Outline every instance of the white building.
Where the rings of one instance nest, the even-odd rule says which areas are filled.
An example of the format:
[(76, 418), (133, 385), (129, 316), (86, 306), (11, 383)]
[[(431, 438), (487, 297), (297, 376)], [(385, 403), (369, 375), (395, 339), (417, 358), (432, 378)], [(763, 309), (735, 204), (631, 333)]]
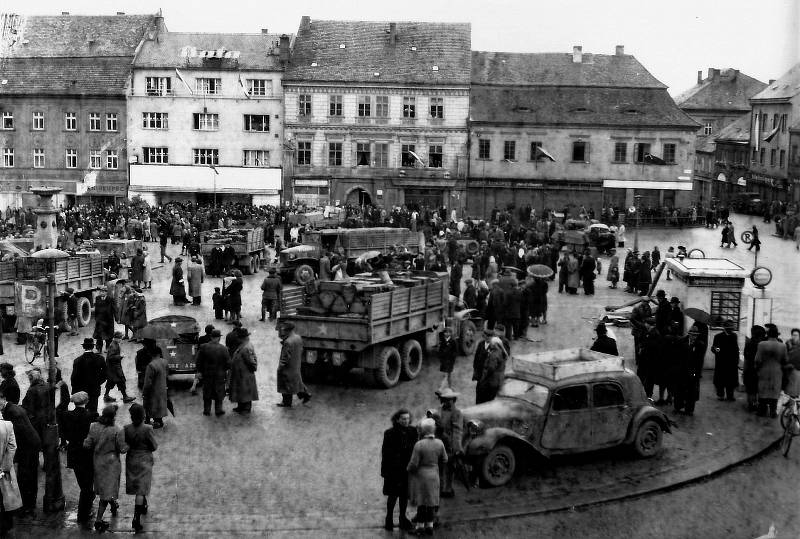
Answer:
[(130, 196), (139, 196), (148, 203), (159, 204), (173, 200), (204, 203), (229, 201), (276, 205), (280, 203), (283, 139), (283, 101), (281, 81), (290, 46), (290, 36), (269, 34), (264, 31), (260, 34), (234, 34), (162, 33), (150, 36), (143, 44), (134, 61), (128, 104), (128, 152), (130, 163)]

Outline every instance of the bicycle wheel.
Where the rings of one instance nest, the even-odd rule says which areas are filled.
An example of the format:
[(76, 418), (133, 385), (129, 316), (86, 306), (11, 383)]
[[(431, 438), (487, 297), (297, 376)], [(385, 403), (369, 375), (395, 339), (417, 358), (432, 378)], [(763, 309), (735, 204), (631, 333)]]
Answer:
[(784, 404), (784, 407), (779, 417), (781, 427), (785, 430), (790, 423), (791, 411), (791, 407)]
[(36, 343), (31, 337), (29, 334), (24, 345), (24, 352), (26, 361), (32, 365), (36, 358), (35, 351), (34, 353)]
[(784, 434), (781, 440), (780, 447), (781, 452), (784, 457), (788, 457), (788, 453), (790, 449), (792, 442), (793, 436), (788, 428), (784, 430)]

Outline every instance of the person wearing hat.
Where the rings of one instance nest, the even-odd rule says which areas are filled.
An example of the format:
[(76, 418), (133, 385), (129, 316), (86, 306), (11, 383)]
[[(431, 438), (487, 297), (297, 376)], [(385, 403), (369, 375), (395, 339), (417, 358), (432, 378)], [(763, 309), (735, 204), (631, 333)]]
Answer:
[(680, 305), (680, 298), (673, 296), (670, 300), (670, 324), (674, 323), (678, 323), (678, 333), (683, 336), (685, 329), (685, 317)]
[(145, 260), (143, 248), (138, 248), (136, 253), (131, 260), (131, 275), (130, 275), (132, 283), (137, 286), (141, 286), (145, 282), (144, 277), (144, 266)]
[(483, 368), (476, 386), (476, 405), (493, 400), (496, 396), (502, 384), (508, 355), (507, 350), (499, 336), (493, 336), (488, 339), (487, 354), (483, 366)]
[(158, 429), (164, 427), (163, 418), (167, 416), (168, 410), (168, 399), (167, 384), (168, 364), (162, 355), (153, 355), (150, 360), (145, 369), (142, 390), (142, 399), (148, 422), (152, 417), (154, 429)]
[(74, 288), (68, 287), (65, 291), (67, 307), (67, 323), (69, 327), (69, 335), (74, 336), (78, 335), (78, 299), (74, 292)]
[(53, 406), (50, 394), (50, 389), (43, 379), (41, 371), (38, 367), (34, 367), (26, 371), (30, 384), (22, 401), (21, 405), (27, 412), (32, 425), (41, 439), (44, 439), (44, 435), (51, 410)]
[(724, 322), (722, 331), (714, 337), (711, 350), (715, 355), (715, 363), (713, 380), (718, 400), (735, 401), (734, 391), (739, 384), (738, 370), (739, 348), (737, 337), (735, 333), (735, 323), (729, 319)]
[(755, 359), (755, 365), (758, 377), (758, 416), (766, 416), (768, 411), (771, 418), (777, 417), (777, 402), (782, 389), (783, 371), (788, 362), (787, 348), (779, 339), (780, 334), (777, 327), (773, 324), (767, 324), (766, 329), (766, 340), (758, 343)]
[(94, 342), (92, 338), (84, 338), (83, 345), (84, 352), (74, 360), (71, 377), (71, 385), (73, 392), (85, 391), (89, 397), (89, 401), (87, 405), (88, 410), (92, 412), (97, 412), (98, 408), (98, 402), (101, 391), (101, 385), (107, 380), (107, 368), (105, 359), (98, 353), (93, 352)]
[(89, 432), (83, 443), (84, 447), (92, 452), (94, 476), (94, 491), (100, 497), (94, 525), (94, 529), (101, 534), (109, 528), (109, 523), (102, 519), (106, 509), (110, 504), (112, 517), (116, 517), (119, 506), (117, 499), (119, 494), (121, 467), (120, 455), (129, 451), (121, 428), (115, 425), (117, 406), (112, 404), (104, 407), (98, 420), (90, 425)]
[(95, 299), (94, 310), (95, 328), (93, 334), (95, 341), (95, 345), (98, 353), (103, 352), (103, 344), (109, 344), (113, 337), (114, 329), (114, 313), (115, 311), (113, 298), (107, 294), (106, 286), (103, 285), (97, 288), (97, 295)]
[(617, 356), (619, 355), (616, 341), (614, 338), (608, 336), (607, 328), (604, 323), (599, 323), (595, 329), (597, 336), (590, 348), (590, 350), (606, 354)]
[(215, 413), (218, 417), (225, 413), (222, 406), (228, 374), (231, 364), (231, 360), (228, 348), (220, 343), (221, 331), (213, 328), (210, 333), (210, 341), (201, 345), (198, 350), (196, 358), (196, 378), (202, 382), (203, 388), (203, 415), (210, 416), (212, 400), (214, 403)]
[(107, 349), (106, 361), (107, 367), (107, 378), (105, 388), (104, 402), (116, 402), (116, 399), (110, 396), (110, 390), (117, 386), (122, 395), (124, 403), (129, 403), (135, 400), (133, 397), (128, 396), (126, 389), (126, 378), (122, 366), (121, 340), (123, 336), (121, 332), (116, 331), (110, 344)]
[(659, 331), (663, 335), (667, 334), (670, 326), (671, 314), (672, 308), (670, 303), (667, 299), (665, 290), (659, 289), (656, 294), (657, 309), (655, 315), (655, 324)]
[(73, 469), (80, 491), (77, 514), (77, 522), (82, 525), (88, 525), (92, 506), (95, 496), (93, 488), (93, 469), (92, 452), (83, 446), (83, 442), (89, 434), (90, 425), (98, 418), (97, 414), (87, 410), (86, 406), (89, 401), (89, 395), (84, 391), (80, 391), (73, 394), (70, 399), (76, 408), (63, 413), (64, 437), (67, 442), (66, 454), (67, 458), (66, 467)]
[(230, 322), (239, 321), (241, 317), (241, 312), (242, 302), (241, 295), (243, 288), (243, 278), (240, 271), (235, 269), (231, 271), (231, 280), (223, 288), (223, 297), (230, 313)]
[(467, 309), (473, 309), (477, 308), (477, 291), (475, 287), (474, 282), (472, 278), (469, 278), (464, 281), (465, 289), (463, 295), (463, 303)]
[(415, 518), (417, 534), (423, 533), (423, 527), (429, 534), (433, 534), (433, 529), (435, 510), (440, 504), (440, 469), (445, 466), (448, 461), (448, 456), (442, 440), (435, 438), (436, 422), (431, 418), (426, 418), (419, 422), (419, 428), (421, 439), (415, 443), (406, 469), (409, 475), (409, 502), (417, 507), (417, 514)]
[(458, 355), (457, 344), (453, 336), (453, 332), (451, 327), (445, 327), (439, 336), (438, 354), (440, 359), (440, 371), (443, 375), (439, 388), (450, 387), (452, 380), (452, 373), (454, 368), (457, 355)]
[[(491, 339), (494, 335), (494, 331), (488, 328), (488, 324), (485, 324), (482, 333), (482, 340), (477, 344), (473, 358), (473, 371), (472, 380), (477, 382), (481, 379), (486, 358), (488, 354), (488, 350)], [(480, 402), (476, 402), (478, 405)]]
[(239, 335), (240, 343), (233, 355), (231, 360), (230, 377), (230, 400), (238, 404), (232, 411), (241, 414), (249, 414), (252, 409), (252, 401), (258, 400), (258, 392), (256, 382), (257, 358), (254, 348), (249, 339), (249, 333), (246, 328), (242, 328)]
[(6, 397), (6, 400), (14, 404), (19, 404), (20, 400), (20, 390), (19, 385), (16, 379), (16, 373), (12, 364), (5, 362), (0, 364), (0, 379), (3, 379), (0, 383), (0, 391), (2, 391)]
[(463, 455), (462, 443), (463, 433), (463, 414), (456, 406), (456, 400), (461, 395), (448, 386), (439, 391), (440, 408), (438, 412), (438, 436), (442, 441), (445, 447), (448, 464), (443, 463), (440, 467), (440, 474), (442, 479), (440, 492), (442, 497), (454, 497), (453, 482), (454, 469), (452, 465), (454, 457)]
[(294, 330), (294, 324), (290, 322), (282, 322), (277, 325), (277, 329), (281, 343), (281, 349), (277, 371), (277, 390), (282, 396), (282, 403), (276, 403), (278, 407), (292, 408), (293, 394), (297, 394), (305, 405), (312, 398), (302, 379), (301, 369), (303, 349), (303, 340)]
[(265, 321), (265, 316), (268, 311), (269, 314), (269, 321), (276, 320), (276, 315), (280, 301), (282, 290), (282, 283), (280, 277), (277, 276), (277, 271), (275, 267), (270, 267), (268, 271), (268, 275), (263, 281), (261, 285), (262, 294), (261, 309), (261, 321)]
[(183, 258), (176, 256), (172, 273), (172, 279), (169, 292), (173, 297), (174, 305), (181, 306), (185, 305), (190, 302), (187, 299), (184, 281), (184, 275), (182, 265)]

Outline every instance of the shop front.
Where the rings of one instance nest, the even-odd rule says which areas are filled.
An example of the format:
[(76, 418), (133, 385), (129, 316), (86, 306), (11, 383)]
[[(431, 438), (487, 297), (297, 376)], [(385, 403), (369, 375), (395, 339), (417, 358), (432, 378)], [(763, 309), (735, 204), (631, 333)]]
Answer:
[[(689, 179), (678, 181), (649, 181), (603, 180), (604, 201), (606, 193), (611, 193), (616, 202), (614, 206), (628, 208), (635, 206), (658, 208), (666, 207), (675, 208), (686, 208), (693, 202), (692, 197), (693, 182)], [(619, 205), (618, 201), (622, 199), (622, 192), (624, 192), (624, 205)]]
[(322, 207), (331, 204), (330, 189), (330, 180), (326, 179), (294, 179), (293, 184), (293, 192), (292, 203), (299, 205), (305, 205), (308, 207)]

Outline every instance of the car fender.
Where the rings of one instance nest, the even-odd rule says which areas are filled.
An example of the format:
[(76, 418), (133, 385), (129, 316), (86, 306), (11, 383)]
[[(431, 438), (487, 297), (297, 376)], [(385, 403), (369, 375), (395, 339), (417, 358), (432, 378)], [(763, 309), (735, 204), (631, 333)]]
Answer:
[(625, 441), (622, 443), (632, 443), (638, 429), (642, 422), (648, 419), (652, 419), (656, 420), (664, 432), (671, 433), (671, 425), (675, 425), (662, 411), (652, 406), (643, 406), (634, 416), (631, 421)]
[(510, 446), (516, 450), (520, 450), (537, 455), (544, 456), (538, 448), (537, 448), (526, 439), (522, 437), (514, 431), (510, 429), (499, 427), (490, 428), (468, 442), (465, 448), (465, 453), (470, 456), (474, 457), (481, 456), (488, 454), (499, 442), (504, 441)]

